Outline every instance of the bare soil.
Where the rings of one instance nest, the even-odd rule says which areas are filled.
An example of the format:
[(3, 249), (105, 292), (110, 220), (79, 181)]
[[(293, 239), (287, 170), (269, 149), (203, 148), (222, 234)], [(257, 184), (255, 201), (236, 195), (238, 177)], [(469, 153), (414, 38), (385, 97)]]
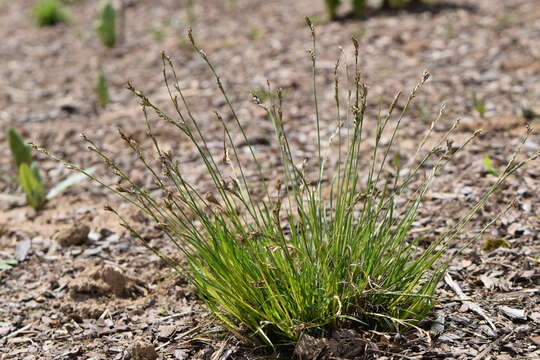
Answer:
[[(18, 259), (16, 266), (0, 271), (0, 359), (252, 359), (275, 358), (225, 334), (209, 317), (191, 287), (122, 229), (117, 219), (102, 209), (107, 203), (119, 208), (157, 247), (171, 248), (149, 221), (95, 184), (83, 183), (49, 202), (43, 210), (0, 205), (0, 260)], [(442, 135), (458, 117), (462, 119), (456, 143), (481, 127), (484, 131), (437, 179), (420, 213), (414, 233), (428, 242), (455, 222), (496, 179), (487, 173), (482, 158), (488, 154), (495, 169), (501, 169), (521, 142), (527, 126), (540, 124), (540, 2), (533, 0), (449, 0), (395, 12), (373, 10), (366, 19), (349, 19), (344, 6), (340, 22), (318, 21), (319, 77), (323, 137), (331, 134), (336, 126), (333, 98), (333, 68), (341, 46), (350, 61), (352, 35), (360, 40), (362, 73), (371, 90), (370, 118), (377, 114), (380, 97), (387, 106), (397, 90), (409, 91), (427, 68), (433, 76), (419, 94), (408, 116), (398, 145), (401, 156), (407, 156), (444, 101), (447, 114), (435, 130)], [(110, 153), (142, 184), (152, 185), (116, 132), (119, 127), (146, 147), (150, 145), (138, 100), (123, 87), (128, 80), (166, 110), (172, 110), (162, 79), (161, 49), (172, 58), (195, 114), (210, 137), (219, 142), (223, 133), (213, 115), (214, 109), (230, 116), (209, 71), (185, 39), (189, 16), (184, 2), (173, 0), (127, 0), (125, 41), (115, 49), (104, 49), (94, 32), (98, 1), (80, 0), (69, 6), (71, 22), (50, 28), (36, 28), (31, 17), (32, 0), (0, 1), (0, 166), (0, 193), (18, 193), (4, 130), (16, 127), (24, 137), (83, 167), (98, 165), (97, 174), (112, 185), (116, 180), (78, 136), (83, 132)], [(462, 238), (463, 244), (511, 203), (511, 208), (494, 223), (481, 239), (455, 257), (447, 280), (437, 292), (443, 300), (421, 330), (400, 334), (355, 331), (328, 339), (303, 338), (296, 352), (306, 359), (540, 359), (540, 167), (537, 161), (513, 176), (478, 215)], [(274, 144), (271, 125), (251, 100), (250, 91), (265, 87), (267, 81), (284, 89), (287, 129), (298, 157), (309, 157), (314, 149), (315, 127), (308, 48), (312, 45), (303, 18), (324, 19), (323, 1), (307, 0), (196, 0), (192, 11), (193, 31), (200, 45), (213, 59), (249, 134), (263, 151)], [(166, 148), (173, 150), (189, 169), (189, 178), (204, 187), (205, 173), (193, 150), (165, 124), (155, 132)], [(46, 184), (54, 184), (71, 174), (63, 165), (36, 153)], [(107, 74), (113, 103), (104, 110), (97, 106), (94, 89), (99, 70)], [(540, 135), (532, 134), (522, 145), (522, 157), (540, 149)], [(265, 167), (276, 166), (276, 155), (267, 150), (261, 158)], [(485, 105), (485, 114), (480, 115), (473, 105), (473, 92)], [(461, 289), (471, 302), (458, 301)]]

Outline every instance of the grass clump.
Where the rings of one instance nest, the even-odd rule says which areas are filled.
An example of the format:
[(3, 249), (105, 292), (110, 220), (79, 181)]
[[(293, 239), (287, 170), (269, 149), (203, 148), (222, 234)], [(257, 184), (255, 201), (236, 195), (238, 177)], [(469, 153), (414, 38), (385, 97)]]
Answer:
[(97, 28), (97, 32), (103, 44), (107, 47), (111, 48), (115, 46), (117, 41), (117, 30), (116, 26), (117, 20), (117, 13), (111, 1), (104, 2), (100, 11), (99, 20)]
[[(121, 218), (124, 226), (167, 263), (187, 277), (216, 318), (234, 334), (276, 348), (293, 345), (303, 333), (323, 335), (333, 329), (351, 325), (380, 330), (397, 330), (414, 326), (430, 312), (434, 304), (434, 291), (445, 273), (450, 260), (440, 261), (447, 248), (500, 184), (511, 174), (532, 159), (518, 162), (513, 158), (492, 187), (457, 224), (422, 250), (410, 233), (425, 195), (435, 176), (476, 134), (462, 144), (454, 147), (449, 138), (456, 125), (441, 137), (433, 148), (424, 149), (439, 116), (426, 131), (410, 164), (395, 156), (392, 149), (406, 112), (420, 88), (429, 77), (427, 73), (401, 104), (401, 94), (397, 94), (387, 111), (368, 124), (366, 113), (369, 92), (358, 72), (359, 44), (354, 40), (356, 65), (347, 103), (343, 105), (340, 81), (340, 61), (335, 68), (336, 128), (329, 147), (324, 146), (321, 136), (318, 104), (315, 109), (317, 136), (314, 160), (303, 164), (296, 160), (285, 130), (281, 91), (264, 101), (255, 97), (255, 102), (264, 109), (274, 125), (276, 146), (281, 157), (281, 168), (275, 172), (261, 164), (220, 78), (208, 55), (199, 48), (190, 33), (190, 41), (215, 77), (219, 89), (227, 105), (231, 120), (216, 112), (215, 117), (224, 130), (223, 149), (217, 150), (212, 146), (191, 109), (170, 59), (162, 54), (164, 81), (175, 109), (175, 115), (168, 115), (130, 84), (130, 89), (140, 100), (147, 127), (159, 165), (153, 166), (151, 158), (134, 139), (120, 131), (120, 135), (146, 168), (163, 197), (156, 197), (140, 186), (109, 156), (87, 137), (89, 148), (100, 156), (120, 179), (120, 186), (108, 185), (94, 176), (89, 176), (150, 216), (188, 261), (184, 266), (146, 241), (128, 222)], [(181, 166), (170, 153), (163, 150), (154, 134), (150, 113), (177, 129), (180, 135), (197, 149), (212, 186), (208, 193), (186, 179), (190, 169)], [(313, 48), (310, 52), (313, 68), (313, 93), (317, 105), (315, 31), (308, 20), (313, 36)], [(234, 139), (237, 132), (247, 145), (247, 153), (238, 148)], [(373, 144), (366, 137), (367, 126), (374, 128)], [(331, 149), (337, 156), (334, 166), (326, 155)], [(280, 180), (272, 187), (267, 180), (280, 176)], [(86, 173), (80, 167), (67, 163), (68, 167)], [(366, 156), (361, 150), (370, 148), (372, 155)]]
[(42, 27), (47, 26), (53, 26), (62, 23), (67, 22), (68, 18), (67, 12), (59, 1), (55, 0), (40, 0), (35, 3), (33, 10), (33, 15), (38, 26)]

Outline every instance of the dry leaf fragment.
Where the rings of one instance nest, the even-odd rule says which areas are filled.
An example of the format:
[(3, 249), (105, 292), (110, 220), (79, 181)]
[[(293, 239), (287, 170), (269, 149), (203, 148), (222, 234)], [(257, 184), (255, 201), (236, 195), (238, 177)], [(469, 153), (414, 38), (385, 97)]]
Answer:
[(526, 313), (524, 310), (512, 308), (505, 306), (500, 306), (499, 309), (508, 317), (513, 320), (520, 321), (526, 321), (527, 319)]
[(158, 337), (161, 339), (167, 339), (171, 337), (174, 333), (176, 329), (176, 326), (170, 325), (159, 326), (159, 333)]
[(508, 227), (507, 231), (510, 235), (519, 237), (519, 236), (523, 234), (523, 227), (521, 224), (517, 223), (513, 223)]
[(530, 338), (532, 342), (539, 346), (540, 346), (540, 336), (531, 336)]
[(18, 242), (15, 251), (15, 259), (19, 262), (21, 262), (25, 260), (31, 247), (31, 239), (27, 238)]
[(491, 290), (495, 287), (496, 281), (497, 280), (493, 278), (485, 275), (481, 275), (480, 278), (481, 281), (486, 289)]

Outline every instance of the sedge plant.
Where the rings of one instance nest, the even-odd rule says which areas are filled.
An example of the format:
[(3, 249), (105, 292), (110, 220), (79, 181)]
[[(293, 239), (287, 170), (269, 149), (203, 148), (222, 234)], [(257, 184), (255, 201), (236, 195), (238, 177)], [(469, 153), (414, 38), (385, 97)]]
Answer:
[(49, 26), (53, 26), (62, 23), (67, 22), (68, 18), (67, 12), (60, 2), (57, 0), (38, 0), (35, 4), (32, 10), (33, 16), (38, 26), (42, 27)]
[[(409, 163), (403, 163), (392, 151), (405, 115), (417, 93), (430, 76), (426, 73), (403, 101), (398, 93), (386, 112), (371, 120), (367, 117), (368, 89), (361, 81), (358, 69), (359, 44), (354, 40), (355, 73), (344, 104), (340, 81), (340, 60), (335, 68), (336, 129), (328, 144), (322, 139), (319, 106), (315, 106), (316, 146), (313, 163), (298, 162), (286, 131), (281, 92), (265, 101), (255, 97), (254, 102), (263, 108), (274, 125), (276, 145), (282, 164), (276, 174), (259, 161), (258, 150), (249, 143), (247, 133), (212, 61), (198, 46), (190, 31), (189, 40), (214, 76), (231, 118), (227, 121), (219, 111), (213, 115), (224, 131), (223, 149), (211, 147), (208, 137), (190, 106), (170, 58), (162, 53), (164, 82), (175, 110), (174, 114), (167, 114), (130, 84), (129, 89), (139, 98), (154, 153), (150, 155), (132, 138), (120, 130), (120, 136), (136, 155), (154, 181), (153, 190), (161, 189), (162, 197), (138, 185), (114, 159), (85, 135), (90, 150), (98, 154), (119, 178), (118, 185), (110, 185), (70, 162), (66, 166), (87, 175), (148, 215), (187, 261), (181, 264), (168, 253), (150, 244), (112, 207), (106, 208), (119, 216), (124, 226), (147, 247), (189, 280), (214, 316), (235, 335), (276, 348), (291, 346), (304, 334), (324, 335), (333, 329), (348, 326), (381, 330), (399, 330), (414, 326), (428, 315), (435, 303), (434, 291), (446, 272), (450, 260), (442, 257), (473, 216), (507, 177), (540, 154), (519, 162), (514, 156), (495, 182), (465, 216), (425, 248), (421, 248), (411, 234), (422, 200), (434, 178), (477, 133), (458, 146), (449, 141), (456, 123), (431, 148), (425, 149), (443, 110), (426, 131)], [(188, 181), (189, 170), (161, 147), (158, 137), (154, 135), (152, 114), (178, 131), (180, 139), (190, 142), (197, 151), (212, 187), (203, 191), (199, 184)], [(313, 95), (317, 105), (317, 54), (314, 28), (308, 19), (314, 46), (310, 52), (313, 69)], [(247, 153), (236, 146), (237, 136), (247, 145)], [(337, 161), (331, 162), (328, 156), (331, 148), (338, 155)], [(267, 180), (277, 177), (281, 180), (272, 185)], [(374, 130), (373, 137), (367, 136), (369, 127)]]

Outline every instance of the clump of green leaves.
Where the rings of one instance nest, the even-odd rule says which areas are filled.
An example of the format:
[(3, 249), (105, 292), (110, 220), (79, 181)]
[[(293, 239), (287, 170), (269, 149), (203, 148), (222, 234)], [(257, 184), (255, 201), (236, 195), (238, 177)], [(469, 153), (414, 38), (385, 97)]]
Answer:
[(100, 11), (99, 20), (97, 28), (97, 32), (102, 42), (105, 46), (110, 48), (114, 47), (117, 41), (117, 13), (111, 1), (107, 0), (102, 6)]
[(109, 91), (108, 86), (107, 79), (104, 73), (100, 72), (98, 76), (96, 88), (96, 92), (97, 98), (99, 104), (102, 108), (106, 108), (110, 101)]
[(13, 129), (8, 129), (8, 139), (12, 155), (15, 165), (18, 170), (18, 176), (19, 182), (26, 196), (27, 202), (35, 209), (39, 208), (46, 202), (45, 192), (40, 174), (37, 165), (33, 162), (30, 147), (26, 145), (18, 133)]
[(60, 2), (57, 0), (38, 0), (35, 4), (33, 8), (33, 15), (36, 22), (40, 27), (47, 26), (52, 26), (56, 25), (60, 23), (67, 22), (68, 18), (67, 12)]
[[(7, 133), (8, 140), (14, 164), (17, 170), (19, 184), (26, 196), (26, 202), (35, 209), (39, 209), (50, 199), (61, 193), (71, 186), (83, 180), (85, 177), (80, 174), (76, 174), (57, 184), (47, 194), (37, 165), (32, 158), (31, 148), (23, 140), (16, 130), (10, 128)], [(94, 169), (88, 169), (85, 171), (92, 173)], [(18, 202), (15, 198), (13, 202)], [(2, 198), (6, 198), (4, 195)]]
[[(187, 100), (171, 60), (163, 53), (164, 81), (175, 110), (175, 115), (165, 113), (131, 85), (130, 89), (140, 100), (158, 165), (152, 165), (152, 159), (132, 137), (122, 132), (120, 136), (139, 159), (165, 197), (158, 198), (132, 180), (114, 159), (86, 137), (90, 150), (98, 154), (120, 179), (121, 186), (109, 185), (73, 164), (66, 164), (100, 183), (148, 215), (187, 259), (186, 265), (181, 264), (146, 240), (121, 216), (123, 225), (146, 246), (189, 279), (215, 317), (235, 335), (273, 347), (290, 346), (303, 334), (325, 335), (333, 329), (351, 325), (380, 330), (405, 329), (416, 324), (430, 312), (435, 302), (434, 293), (451, 260), (442, 257), (473, 216), (507, 177), (540, 154), (519, 162), (514, 156), (493, 186), (454, 226), (423, 248), (411, 232), (424, 196), (435, 177), (478, 133), (459, 145), (453, 145), (449, 138), (456, 127), (456, 123), (436, 141), (433, 148), (425, 148), (443, 111), (426, 130), (413, 157), (405, 161), (393, 149), (406, 113), (417, 93), (430, 76), (426, 73), (402, 103), (400, 92), (395, 96), (388, 109), (371, 123), (367, 117), (368, 89), (361, 81), (358, 64), (359, 44), (354, 40), (353, 86), (348, 91), (346, 106), (341, 102), (340, 61), (335, 68), (336, 129), (326, 148), (321, 138), (319, 106), (315, 106), (317, 137), (314, 157), (306, 162), (297, 161), (286, 131), (281, 91), (265, 100), (255, 98), (255, 103), (263, 109), (274, 126), (276, 147), (281, 159), (281, 168), (271, 169), (262, 166), (215, 67), (205, 52), (199, 48), (190, 32), (189, 39), (214, 76), (232, 119), (226, 120), (218, 111), (214, 115), (224, 130), (223, 149), (210, 146), (208, 137)], [(189, 141), (198, 152), (205, 167), (212, 188), (188, 181), (186, 171), (170, 152), (164, 151), (153, 131), (154, 125), (149, 113), (178, 130), (181, 140)], [(314, 28), (308, 19), (313, 39), (311, 54), (314, 98), (317, 105), (317, 54)], [(247, 147), (247, 154), (237, 147), (236, 132)], [(375, 130), (372, 141), (366, 137), (366, 126)], [(337, 157), (332, 167), (326, 154), (331, 152)], [(372, 149), (369, 157), (362, 153), (362, 149)], [(274, 186), (267, 181), (279, 178)], [(477, 240), (481, 232), (470, 241)]]

